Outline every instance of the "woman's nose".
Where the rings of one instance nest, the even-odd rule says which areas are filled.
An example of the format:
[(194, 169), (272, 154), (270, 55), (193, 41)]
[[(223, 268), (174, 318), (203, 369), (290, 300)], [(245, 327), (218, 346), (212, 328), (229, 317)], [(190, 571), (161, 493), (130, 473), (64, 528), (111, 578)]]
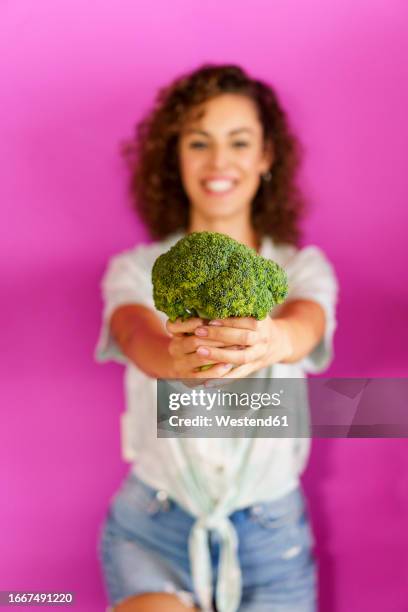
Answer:
[(211, 166), (215, 169), (223, 169), (227, 165), (229, 160), (228, 153), (225, 147), (219, 146), (213, 146), (210, 155), (210, 160)]

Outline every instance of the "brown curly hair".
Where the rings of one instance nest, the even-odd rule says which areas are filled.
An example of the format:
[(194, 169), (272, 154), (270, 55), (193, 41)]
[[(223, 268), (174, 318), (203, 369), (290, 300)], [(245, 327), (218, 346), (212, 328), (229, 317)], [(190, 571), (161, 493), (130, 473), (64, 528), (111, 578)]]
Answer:
[(161, 239), (176, 231), (187, 230), (189, 219), (189, 201), (183, 187), (179, 172), (177, 146), (181, 128), (192, 108), (218, 95), (225, 93), (234, 93), (247, 96), (255, 102), (263, 129), (264, 143), (273, 142), (274, 157), (272, 175), (269, 182), (262, 180), (252, 202), (252, 224), (258, 236), (270, 235), (276, 243), (288, 243), (299, 245), (301, 234), (299, 226), (300, 219), (305, 209), (305, 201), (294, 181), (300, 158), (300, 144), (289, 128), (287, 118), (272, 88), (264, 82), (250, 78), (244, 70), (236, 65), (223, 65), (205, 64), (196, 70), (178, 78), (168, 86), (160, 89), (153, 108), (136, 126), (134, 139), (124, 143), (122, 152), (131, 170), (130, 190), (132, 198), (132, 205), (147, 226), (153, 238)]

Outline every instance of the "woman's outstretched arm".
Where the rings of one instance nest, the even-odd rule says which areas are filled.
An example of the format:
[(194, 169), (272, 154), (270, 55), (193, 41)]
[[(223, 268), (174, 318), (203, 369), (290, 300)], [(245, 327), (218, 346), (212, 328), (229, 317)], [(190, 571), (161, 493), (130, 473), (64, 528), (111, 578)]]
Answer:
[[(244, 329), (227, 330), (205, 325), (202, 319), (195, 318), (182, 323), (168, 324), (169, 334), (157, 315), (148, 307), (136, 304), (131, 304), (118, 307), (111, 316), (110, 325), (113, 336), (124, 354), (140, 369), (153, 378), (200, 378), (206, 376), (201, 372), (195, 372), (197, 367), (210, 363), (219, 364), (205, 372), (207, 378), (225, 376), (228, 369), (224, 363), (242, 365), (244, 354), (224, 350), (226, 346), (233, 344), (249, 345), (253, 343), (237, 335), (240, 331), (248, 336), (248, 329), (260, 332), (259, 327), (266, 327), (268, 332), (261, 340), (272, 348), (269, 327), (273, 327), (273, 344), (276, 343), (276, 350), (266, 351), (271, 353), (270, 358), (261, 360), (255, 369), (277, 362), (290, 363), (296, 362), (311, 351), (320, 340), (324, 332), (325, 324), (324, 312), (319, 304), (308, 300), (294, 300), (284, 305), (277, 319), (258, 321), (251, 319), (242, 319)], [(225, 326), (241, 327), (241, 319), (224, 321)], [(207, 332), (205, 337), (198, 336), (196, 330), (204, 327)], [(203, 345), (208, 349), (206, 354), (198, 354), (196, 349)], [(227, 331), (237, 336), (223, 337)], [(248, 359), (246, 367), (250, 366), (252, 359)], [(194, 335), (186, 336), (187, 332)]]
[(129, 304), (117, 308), (113, 313), (110, 320), (110, 327), (113, 337), (123, 352), (132, 362), (149, 376), (156, 378), (174, 378), (173, 360), (168, 350), (171, 339), (158, 316), (148, 307), (137, 304)]
[(296, 362), (304, 357), (313, 350), (323, 337), (325, 329), (325, 314), (321, 305), (310, 300), (299, 300), (289, 301), (281, 307), (279, 316), (275, 321), (286, 328), (289, 344), (291, 348), (290, 355), (285, 359), (281, 360), (285, 363), (291, 363)]
[[(180, 331), (171, 329), (172, 324), (167, 323), (167, 332), (158, 316), (148, 307), (137, 304), (119, 306), (113, 313), (110, 320), (110, 328), (113, 336), (123, 353), (140, 369), (151, 378), (204, 378), (221, 377), (227, 371), (232, 368), (231, 364), (226, 365), (218, 360), (210, 360), (195, 351), (204, 344), (213, 348), (225, 346), (223, 341), (211, 340), (199, 337), (194, 334), (197, 327), (204, 325), (204, 320), (199, 318), (192, 318), (182, 323)], [(214, 364), (212, 368), (204, 372), (199, 370), (202, 365)]]
[[(320, 304), (311, 300), (304, 300), (298, 299), (289, 302), (283, 306), (276, 318), (268, 317), (258, 321), (252, 317), (244, 318), (229, 318), (218, 321), (213, 321), (206, 325), (197, 327), (195, 333), (204, 341), (198, 351), (205, 359), (214, 362), (222, 362), (234, 364), (235, 368), (230, 373), (230, 377), (246, 376), (251, 373), (275, 363), (294, 363), (306, 356), (315, 348), (322, 338), (325, 331), (325, 315), (324, 310)], [(173, 332), (181, 332), (185, 323), (168, 323), (168, 328)], [(241, 346), (242, 350), (231, 349), (231, 345)], [(221, 342), (218, 346), (211, 345), (215, 341)]]

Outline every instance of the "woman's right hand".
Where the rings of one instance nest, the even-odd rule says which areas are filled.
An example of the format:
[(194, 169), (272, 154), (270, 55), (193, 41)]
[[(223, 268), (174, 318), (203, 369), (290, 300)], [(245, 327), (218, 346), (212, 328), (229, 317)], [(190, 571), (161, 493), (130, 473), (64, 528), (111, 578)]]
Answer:
[[(210, 361), (205, 355), (201, 355), (196, 352), (200, 346), (216, 347), (219, 348), (224, 346), (223, 342), (211, 340), (205, 337), (200, 337), (194, 334), (197, 327), (205, 326), (207, 321), (200, 318), (191, 318), (184, 321), (178, 320), (174, 322), (167, 320), (166, 325), (167, 331), (171, 334), (172, 338), (168, 346), (168, 350), (173, 360), (173, 366), (175, 377), (182, 379), (201, 379), (201, 383), (211, 378), (220, 378), (232, 369), (232, 364), (227, 364)], [(199, 368), (210, 363), (212, 367), (204, 370)]]

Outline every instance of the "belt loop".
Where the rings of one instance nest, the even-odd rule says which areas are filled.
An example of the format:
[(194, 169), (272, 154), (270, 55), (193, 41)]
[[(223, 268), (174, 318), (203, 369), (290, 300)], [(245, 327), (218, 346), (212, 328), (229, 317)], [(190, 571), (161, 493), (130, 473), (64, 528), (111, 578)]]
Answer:
[(168, 495), (168, 494), (165, 490), (161, 489), (162, 490), (158, 490), (156, 494), (156, 498), (161, 507), (164, 511), (168, 511), (170, 507), (170, 501)]

